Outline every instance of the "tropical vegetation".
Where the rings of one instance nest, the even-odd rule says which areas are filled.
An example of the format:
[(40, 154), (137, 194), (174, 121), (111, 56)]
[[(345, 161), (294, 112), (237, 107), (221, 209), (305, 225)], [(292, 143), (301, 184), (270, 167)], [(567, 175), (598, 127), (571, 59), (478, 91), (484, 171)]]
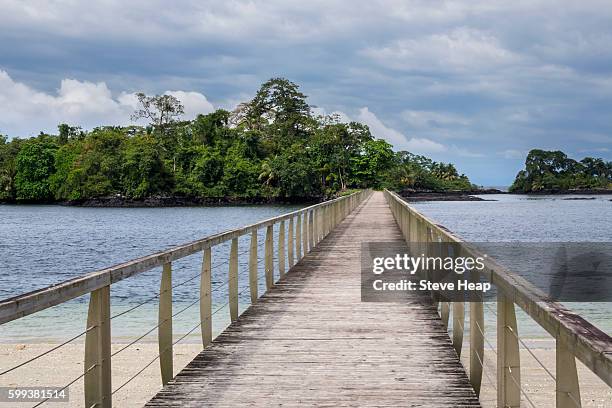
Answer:
[(274, 78), (266, 81), (250, 101), (241, 104), (232, 112), (221, 109), (188, 121), (179, 120), (184, 109), (180, 101), (169, 95), (149, 96), (136, 94), (141, 107), (132, 115), (134, 119), (146, 118), (149, 126), (106, 126), (87, 131), (75, 126), (60, 123), (57, 134), (40, 133), (38, 137), (23, 139), (0, 136), (0, 200), (7, 202), (47, 202), (80, 201), (105, 197), (140, 199), (151, 197), (197, 197), (254, 200), (315, 199), (332, 196), (352, 188), (421, 188), (437, 190), (464, 190), (473, 188), (467, 177), (458, 173), (452, 164), (439, 163), (425, 157), (403, 151), (395, 152), (389, 143), (373, 136), (366, 125), (356, 122), (343, 123), (336, 115), (316, 116), (297, 84), (282, 78)]
[(579, 161), (570, 158), (564, 153), (560, 151), (549, 151), (534, 149), (529, 152), (526, 159), (524, 170), (519, 171), (510, 189), (511, 192), (535, 192), (583, 190), (612, 189), (612, 162), (598, 158), (586, 157)]

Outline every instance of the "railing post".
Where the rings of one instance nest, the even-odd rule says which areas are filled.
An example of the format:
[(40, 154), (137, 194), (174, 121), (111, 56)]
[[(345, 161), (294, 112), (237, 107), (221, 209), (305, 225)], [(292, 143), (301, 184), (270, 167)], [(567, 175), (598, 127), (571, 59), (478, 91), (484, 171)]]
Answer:
[[(453, 307), (453, 344), (458, 355), (461, 356), (463, 341), (465, 330), (465, 301), (455, 301), (452, 303)], [(452, 257), (455, 258), (461, 257), (464, 248), (456, 243), (451, 243), (447, 249), (452, 251)], [(425, 222), (422, 218), (420, 221), (421, 227), (425, 227)]]
[(334, 204), (334, 228), (339, 224), (340, 220), (340, 204), (337, 200)]
[(84, 367), (85, 372), (84, 385), (85, 406), (90, 407), (94, 405), (104, 408), (110, 408), (112, 404), (111, 361), (111, 333), (110, 310), (110, 286), (106, 286), (91, 292), (90, 297), (87, 321), (87, 330), (85, 344)]
[(285, 224), (284, 220), (279, 223), (279, 232), (278, 253), (278, 257), (279, 277), (283, 277), (285, 273)]
[(228, 291), (230, 315), (231, 322), (237, 321), (238, 316), (238, 238), (233, 238), (231, 243), (230, 256), (228, 279)]
[(514, 305), (514, 303), (500, 292), (498, 293), (497, 314), (497, 402), (499, 407), (520, 407), (520, 358), (518, 342), (518, 335)]
[(296, 229), (295, 238), (296, 240), (295, 244), (296, 258), (296, 262), (300, 262), (299, 261), (302, 257), (302, 245), (301, 241), (302, 239), (301, 224), (302, 226), (301, 217), (301, 213), (297, 215), (296, 224)]
[[(405, 212), (402, 205), (398, 214), (397, 211), (393, 210), (393, 214), (396, 221), (400, 227), (400, 230), (404, 239), (405, 240), (406, 240), (405, 229), (404, 227), (405, 223)], [(396, 203), (392, 203), (395, 204), (390, 208), (395, 209), (396, 207)]]
[(294, 219), (292, 216), (289, 221), (288, 228), (288, 260), (289, 268), (291, 268), (294, 264)]
[(314, 211), (314, 217), (313, 215), (314, 223), (313, 231), (314, 235), (314, 246), (315, 246), (320, 242), (321, 232), (321, 210), (322, 209), (318, 208)]
[(266, 229), (265, 248), (265, 269), (266, 287), (268, 291), (272, 287), (274, 282), (273, 269), (273, 225), (269, 225)]
[(158, 337), (159, 357), (162, 382), (164, 386), (173, 378), (173, 358), (172, 335), (172, 268), (171, 263), (165, 263), (163, 266), (160, 288), (159, 305), (158, 326)]
[(315, 211), (314, 209), (310, 212), (309, 221), (309, 252), (310, 250), (311, 252), (314, 247), (315, 241), (314, 234), (315, 230), (314, 227)]
[(326, 204), (324, 207), (324, 237), (325, 237), (329, 234), (330, 230), (330, 217), (329, 204)]
[(450, 315), (450, 303), (447, 301), (441, 301), (440, 304), (440, 316), (445, 328), (448, 328), (448, 324)]
[(251, 302), (253, 304), (257, 301), (258, 297), (258, 234), (257, 229), (251, 232), (250, 250), (249, 261), (249, 283)]
[[(448, 329), (450, 313), (450, 303), (447, 299), (440, 297), (440, 316), (444, 326)], [(443, 258), (449, 255), (449, 243), (446, 238), (442, 238), (440, 244), (440, 256)], [(410, 223), (411, 232), (412, 230), (412, 223)]]
[(304, 211), (304, 216), (302, 222), (303, 222), (302, 227), (302, 243), (303, 247), (302, 250), (305, 257), (308, 252), (308, 223), (309, 215), (307, 210), (305, 213)]
[[(482, 299), (479, 301), (472, 301), (470, 304), (470, 381), (477, 395), (480, 395), (481, 384), (483, 372), (484, 350), (484, 311)], [(469, 273), (474, 274), (474, 282), (479, 282), (479, 274), (474, 269)]]
[(200, 290), (201, 295), (200, 304), (200, 310), (201, 332), (203, 347), (207, 347), (212, 341), (212, 308), (211, 285), (211, 248), (210, 247), (203, 249), (202, 274), (201, 272)]
[(461, 355), (463, 339), (464, 326), (465, 316), (464, 303), (456, 301), (452, 302), (453, 308), (453, 345), (456, 351), (459, 356)]
[(559, 335), (556, 340), (556, 408), (570, 408), (581, 407), (581, 399), (576, 365), (575, 356), (571, 354), (567, 348), (565, 341)]

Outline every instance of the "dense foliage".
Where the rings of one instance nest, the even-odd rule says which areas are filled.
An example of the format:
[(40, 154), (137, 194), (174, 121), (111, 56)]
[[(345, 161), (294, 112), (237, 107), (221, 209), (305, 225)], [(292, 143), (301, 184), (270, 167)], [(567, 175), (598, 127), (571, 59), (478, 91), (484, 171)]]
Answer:
[(135, 112), (135, 117), (149, 119), (151, 123), (148, 127), (101, 127), (86, 132), (66, 124), (59, 124), (57, 135), (42, 134), (30, 139), (0, 137), (0, 200), (30, 202), (69, 201), (114, 196), (136, 199), (155, 196), (168, 196), (252, 199), (295, 199), (328, 197), (351, 188), (383, 188), (471, 189), (470, 181), (450, 164), (439, 163), (405, 152), (394, 152), (391, 145), (384, 140), (374, 138), (367, 126), (357, 122), (343, 123), (336, 116), (316, 117), (296, 84), (281, 78), (275, 78), (265, 82), (252, 100), (242, 104), (233, 112), (221, 110), (186, 121), (177, 121), (184, 108), (177, 99), (168, 96), (148, 97), (139, 93), (141, 109)]
[(588, 157), (578, 161), (570, 158), (564, 153), (560, 151), (547, 151), (535, 149), (529, 152), (525, 164), (525, 169), (520, 171), (510, 189), (511, 192), (565, 191), (567, 190), (604, 189), (612, 188), (612, 162), (607, 162), (601, 159)]

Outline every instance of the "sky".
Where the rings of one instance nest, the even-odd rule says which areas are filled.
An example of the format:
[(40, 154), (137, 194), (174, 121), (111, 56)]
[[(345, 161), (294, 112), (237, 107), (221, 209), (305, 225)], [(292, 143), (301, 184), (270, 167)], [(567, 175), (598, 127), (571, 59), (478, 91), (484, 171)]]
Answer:
[(101, 125), (128, 124), (136, 103), (134, 92), (175, 95), (185, 104), (185, 120), (218, 108), (230, 109), (252, 97), (261, 83), (272, 77), (284, 77), (299, 84), (318, 113), (338, 113), (344, 118), (368, 124), (374, 136), (388, 140), (395, 147), (454, 164), (476, 184), (488, 186), (510, 185), (530, 148), (563, 150), (573, 158), (593, 156), (612, 160), (612, 4), (609, 0), (561, 1), (540, 0), (482, 1), (390, 0), (386, 1), (280, 0), (225, 1), (191, 0), (167, 2), (159, 0), (49, 1), (0, 0), (0, 133), (13, 137), (30, 137), (42, 131), (55, 132), (58, 122), (90, 128)]

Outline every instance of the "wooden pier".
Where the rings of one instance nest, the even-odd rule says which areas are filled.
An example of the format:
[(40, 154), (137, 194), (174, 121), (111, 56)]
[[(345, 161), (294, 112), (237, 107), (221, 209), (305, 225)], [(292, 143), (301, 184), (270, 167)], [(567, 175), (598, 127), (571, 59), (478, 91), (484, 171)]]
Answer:
[(146, 407), (163, 407), (312, 406), (358, 406), (479, 407), (479, 402), (434, 305), (429, 297), (414, 298), (405, 303), (368, 303), (360, 301), (360, 254), (362, 241), (403, 242), (403, 237), (382, 193), (374, 193), (368, 200), (355, 210), (262, 297), (220, 335), (148, 403)]
[[(79, 297), (88, 296), (89, 308), (83, 332), (40, 354), (11, 367), (0, 367), (0, 378), (28, 364), (40, 364), (40, 358), (52, 352), (61, 353), (64, 346), (84, 337), (83, 373), (60, 389), (82, 385), (84, 393), (83, 407), (112, 408), (115, 394), (157, 362), (162, 390), (147, 403), (146, 407), (338, 406), (479, 407), (486, 345), (495, 373), (485, 386), (495, 389), (497, 407), (535, 406), (521, 380), (521, 348), (531, 352), (520, 336), (515, 311), (518, 307), (555, 340), (556, 365), (548, 368), (534, 356), (554, 386), (556, 408), (581, 408), (583, 400), (594, 402), (581, 394), (577, 360), (607, 386), (612, 388), (612, 338), (566, 307), (541, 296), (529, 283), (488, 257), (479, 277), (492, 284), (498, 293), (495, 307), (482, 301), (444, 300), (437, 294), (408, 294), (404, 303), (361, 302), (361, 243), (386, 242), (394, 247), (450, 255), (449, 246), (460, 245), (460, 255), (478, 257), (478, 251), (410, 206), (395, 193), (361, 191), (249, 225), (207, 237), (88, 274), (0, 302), (0, 326)], [(158, 267), (160, 288), (149, 288), (152, 296), (120, 313), (111, 315), (112, 285)], [(158, 324), (113, 353), (112, 320), (149, 303), (158, 305)], [(118, 353), (127, 353), (148, 334), (157, 332), (159, 354), (117, 385), (111, 362)], [(174, 346), (190, 334), (201, 332), (202, 351), (174, 378)], [(173, 313), (173, 288), (199, 280), (199, 290), (194, 290), (195, 301)], [(200, 306), (199, 323), (186, 332), (173, 333), (173, 319), (192, 306)], [(201, 269), (188, 278), (173, 275), (173, 262), (199, 253), (202, 257)], [(224, 309), (232, 323), (213, 340), (213, 317)], [(494, 346), (485, 336), (485, 312), (495, 315)], [(213, 292), (226, 285), (225, 304), (213, 311)], [(225, 244), (230, 248), (227, 258), (211, 261), (212, 248)], [(225, 281), (212, 287), (212, 270), (226, 269)], [(249, 290), (251, 305), (240, 315), (239, 296)], [(239, 272), (239, 257), (248, 256), (248, 269)], [(259, 253), (259, 234), (264, 232), (263, 253)], [(266, 281), (263, 295), (259, 289), (262, 278)], [(52, 401), (44, 400), (32, 405), (37, 407)], [(248, 280), (238, 277), (248, 272)]]

